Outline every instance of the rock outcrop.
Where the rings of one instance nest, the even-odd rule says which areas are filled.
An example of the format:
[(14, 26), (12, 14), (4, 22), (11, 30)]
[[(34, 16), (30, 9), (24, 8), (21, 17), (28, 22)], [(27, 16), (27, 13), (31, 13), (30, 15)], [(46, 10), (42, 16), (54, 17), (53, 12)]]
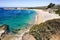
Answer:
[(10, 26), (3, 24), (5, 25), (0, 26), (0, 40), (2, 40), (7, 33), (8, 33), (9, 27)]

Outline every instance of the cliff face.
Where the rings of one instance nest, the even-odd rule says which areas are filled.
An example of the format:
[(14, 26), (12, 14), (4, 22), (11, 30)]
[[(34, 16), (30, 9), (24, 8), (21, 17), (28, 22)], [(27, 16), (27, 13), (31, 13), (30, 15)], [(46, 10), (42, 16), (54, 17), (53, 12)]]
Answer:
[[(59, 35), (60, 31), (60, 19), (52, 19), (54, 20), (49, 20), (45, 22), (38, 25), (34, 25), (30, 30), (29, 34), (33, 35), (34, 36), (36, 40), (59, 40), (60, 38), (60, 33)], [(58, 36), (57, 37), (57, 35), (58, 35)]]

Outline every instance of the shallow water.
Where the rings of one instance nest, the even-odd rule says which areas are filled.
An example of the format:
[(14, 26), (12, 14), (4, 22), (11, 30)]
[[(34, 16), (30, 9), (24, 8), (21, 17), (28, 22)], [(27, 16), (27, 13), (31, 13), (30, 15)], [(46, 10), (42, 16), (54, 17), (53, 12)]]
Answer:
[(34, 22), (35, 18), (36, 12), (32, 10), (0, 10), (0, 25), (5, 24), (9, 25), (9, 30), (12, 31), (19, 30), (25, 27), (29, 27), (29, 26), (34, 24), (35, 20)]

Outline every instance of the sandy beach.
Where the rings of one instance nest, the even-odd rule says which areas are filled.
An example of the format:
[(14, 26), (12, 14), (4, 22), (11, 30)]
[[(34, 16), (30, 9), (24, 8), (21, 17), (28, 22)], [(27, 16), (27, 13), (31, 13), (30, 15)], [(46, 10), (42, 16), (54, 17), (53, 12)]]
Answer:
[(40, 10), (36, 10), (38, 9), (34, 10), (37, 12), (36, 19), (36, 24), (39, 24), (48, 20), (59, 18), (60, 18), (60, 16), (57, 14), (53, 13), (53, 14), (46, 11)]

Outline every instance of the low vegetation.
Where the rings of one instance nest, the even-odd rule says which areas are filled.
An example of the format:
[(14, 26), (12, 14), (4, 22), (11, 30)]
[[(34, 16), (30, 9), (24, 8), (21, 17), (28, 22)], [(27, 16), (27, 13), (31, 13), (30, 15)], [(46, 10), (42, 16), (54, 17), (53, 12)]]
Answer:
[(60, 7), (56, 12), (57, 15), (58, 13), (60, 17)]
[(31, 28), (29, 33), (35, 37), (36, 39), (37, 40), (50, 40), (50, 39), (52, 35), (56, 35), (60, 30), (60, 19), (52, 19), (54, 20), (49, 20), (45, 22), (38, 25), (35, 25)]

